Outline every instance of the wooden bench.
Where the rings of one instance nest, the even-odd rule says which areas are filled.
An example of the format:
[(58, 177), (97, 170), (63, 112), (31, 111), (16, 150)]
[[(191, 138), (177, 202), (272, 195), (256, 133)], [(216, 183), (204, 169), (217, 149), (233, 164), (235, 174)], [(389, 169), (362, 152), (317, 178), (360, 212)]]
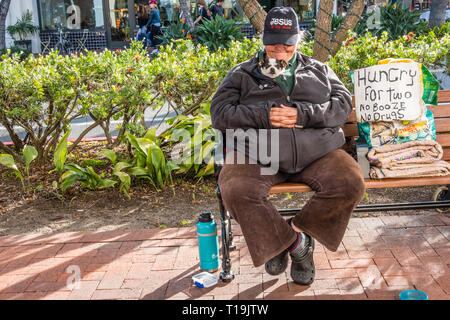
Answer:
[[(431, 201), (422, 202), (358, 205), (354, 212), (392, 211), (399, 210), (436, 209), (445, 210), (449, 210), (450, 206), (450, 194), (448, 191), (449, 187), (443, 187), (434, 195)], [(437, 136), (436, 140), (444, 149), (443, 160), (450, 161), (450, 90), (443, 90), (438, 92), (438, 106), (427, 106), (434, 114)], [(231, 229), (231, 217), (224, 207), (222, 201), (219, 188), (217, 186), (217, 193), (219, 201), (219, 205), (222, 228), (222, 265), (221, 280), (226, 282), (231, 281), (234, 277), (231, 267), (231, 263), (229, 251), (234, 249), (233, 236)], [(404, 187), (437, 185), (442, 186), (446, 186), (450, 185), (450, 176), (444, 176), (440, 177), (403, 178), (397, 179), (365, 179), (366, 189)], [(355, 141), (359, 136), (357, 127), (355, 110), (354, 109), (343, 128), (347, 142), (344, 148), (348, 151), (353, 149), (357, 153), (355, 149)], [(268, 194), (304, 192), (309, 192), (313, 191), (308, 185), (299, 183), (283, 183), (272, 186)], [(279, 209), (280, 214), (284, 216), (294, 215), (302, 209), (300, 208), (292, 209)], [(215, 158), (215, 176), (217, 182), (221, 167), (220, 159)], [(358, 162), (364, 161), (366, 159), (358, 159)], [(354, 106), (354, 96), (353, 98), (353, 108)]]

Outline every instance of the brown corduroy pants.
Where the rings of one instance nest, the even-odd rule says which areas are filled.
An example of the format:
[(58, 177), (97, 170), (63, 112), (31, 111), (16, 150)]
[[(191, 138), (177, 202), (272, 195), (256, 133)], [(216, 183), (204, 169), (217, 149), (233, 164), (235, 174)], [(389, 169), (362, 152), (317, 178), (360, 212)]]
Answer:
[[(249, 159), (245, 156), (245, 164), (229, 164), (225, 163), (219, 175), (218, 183), (225, 208), (240, 226), (255, 267), (260, 266), (289, 247), (296, 240), (296, 233), (285, 221), (274, 206), (267, 198), (270, 189), (273, 185), (285, 182), (306, 183), (316, 192), (293, 219), (294, 225), (313, 237), (331, 251), (336, 251), (343, 237), (352, 212), (364, 195), (365, 189), (363, 175), (357, 162), (344, 150), (338, 149), (317, 160), (299, 173), (291, 174), (280, 172), (274, 175), (260, 175), (261, 164), (249, 164)], [(236, 152), (228, 152), (226, 157), (233, 156), (236, 161)]]

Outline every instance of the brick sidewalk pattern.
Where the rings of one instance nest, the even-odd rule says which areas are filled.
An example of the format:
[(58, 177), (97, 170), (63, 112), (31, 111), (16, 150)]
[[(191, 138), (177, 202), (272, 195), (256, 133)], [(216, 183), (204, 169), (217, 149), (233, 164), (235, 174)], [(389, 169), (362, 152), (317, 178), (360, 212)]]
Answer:
[(431, 300), (450, 299), (450, 214), (424, 213), (419, 215), (352, 218), (340, 247), (336, 252), (329, 251), (317, 242), (314, 257), (316, 268), (316, 279), (311, 286), (297, 285), (291, 280), (289, 266), (286, 272), (278, 276), (271, 276), (265, 273), (264, 266), (254, 268), (239, 225), (233, 224), (234, 239), (237, 247), (231, 254), (235, 279), (229, 283), (220, 283), (212, 288), (200, 289), (193, 285), (191, 277), (200, 272), (195, 227), (127, 231), (121, 230), (94, 232), (70, 232), (51, 234), (8, 235), (0, 237), (0, 299), (178, 299), (251, 299), (289, 300), (296, 299), (378, 299), (397, 300), (402, 290), (415, 289), (426, 292)]

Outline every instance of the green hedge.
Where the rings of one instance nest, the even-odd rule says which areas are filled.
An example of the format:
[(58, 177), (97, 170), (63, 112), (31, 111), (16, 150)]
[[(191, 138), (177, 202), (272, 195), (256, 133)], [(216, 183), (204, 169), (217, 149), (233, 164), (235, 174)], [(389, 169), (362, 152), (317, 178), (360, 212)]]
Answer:
[[(68, 130), (71, 121), (89, 115), (95, 121), (93, 125), (87, 128), (69, 148), (69, 154), (85, 135), (96, 126), (101, 126), (110, 144), (117, 144), (124, 140), (124, 134), (127, 130), (142, 136), (147, 129), (141, 116), (147, 108), (160, 109), (165, 101), (179, 114), (190, 115), (210, 100), (220, 82), (231, 67), (247, 59), (257, 51), (258, 41), (245, 40), (241, 42), (233, 42), (231, 49), (221, 50), (211, 54), (203, 45), (195, 45), (189, 40), (179, 40), (169, 46), (161, 48), (160, 54), (154, 59), (147, 56), (140, 42), (132, 42), (128, 50), (105, 51), (98, 53), (89, 51), (81, 55), (62, 56), (55, 52), (39, 57), (30, 56), (22, 61), (19, 55), (3, 55), (0, 64), (0, 123), (7, 128), (14, 143), (14, 147), (7, 147), (0, 143), (0, 151), (11, 153), (19, 160), (23, 148), (26, 144), (34, 146), (38, 152), (36, 163), (42, 165), (52, 156), (59, 138)], [(110, 121), (123, 118), (117, 140), (113, 142), (109, 128)], [(27, 134), (26, 140), (20, 138), (14, 131), (14, 125), (23, 128)]]
[(393, 41), (388, 41), (388, 36), (387, 32), (383, 32), (379, 38), (373, 36), (369, 33), (361, 37), (355, 39), (355, 34), (351, 34), (334, 57), (331, 58), (327, 63), (336, 73), (351, 92), (353, 92), (353, 87), (350, 76), (350, 72), (356, 69), (372, 66), (377, 64), (379, 60), (390, 58), (408, 58), (424, 64), (428, 68), (445, 68), (450, 71), (450, 55), (449, 51), (450, 41), (450, 34), (446, 33), (441, 37), (437, 37), (433, 31), (427, 34), (419, 36), (410, 33)]

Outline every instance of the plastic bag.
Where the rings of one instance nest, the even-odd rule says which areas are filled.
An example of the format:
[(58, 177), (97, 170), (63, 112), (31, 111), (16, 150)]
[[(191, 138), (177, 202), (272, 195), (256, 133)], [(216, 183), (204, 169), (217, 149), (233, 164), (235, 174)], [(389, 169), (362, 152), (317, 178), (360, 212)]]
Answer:
[(422, 103), (423, 112), (420, 117), (413, 121), (368, 122), (358, 123), (358, 128), (359, 136), (364, 139), (370, 148), (377, 147), (387, 144), (394, 144), (407, 142), (415, 140), (436, 140), (436, 131), (434, 117), (431, 111), (426, 108), (424, 103)]

